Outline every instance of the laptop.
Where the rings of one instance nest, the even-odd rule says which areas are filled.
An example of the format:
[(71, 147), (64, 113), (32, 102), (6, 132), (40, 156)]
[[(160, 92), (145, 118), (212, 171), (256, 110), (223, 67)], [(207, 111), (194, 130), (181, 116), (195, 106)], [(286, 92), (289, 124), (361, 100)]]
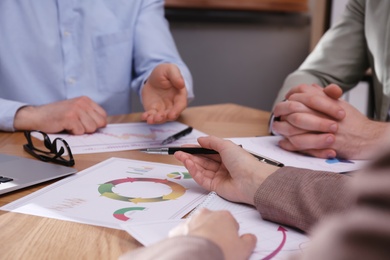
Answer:
[(75, 168), (40, 161), (36, 159), (31, 159), (3, 154), (0, 153), (0, 195), (6, 193), (13, 191), (58, 178), (78, 172)]

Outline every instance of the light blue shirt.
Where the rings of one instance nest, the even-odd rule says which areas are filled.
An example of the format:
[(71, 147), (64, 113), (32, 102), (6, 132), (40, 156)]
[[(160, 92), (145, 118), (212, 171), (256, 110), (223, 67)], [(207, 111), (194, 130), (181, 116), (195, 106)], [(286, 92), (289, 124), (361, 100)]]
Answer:
[(193, 98), (192, 79), (188, 69), (179, 56), (167, 22), (164, 17), (164, 0), (37, 0), (0, 0), (0, 130), (13, 131), (14, 114), (23, 105), (40, 105), (86, 95), (102, 106), (109, 115), (131, 113), (131, 95), (132, 89), (139, 94), (141, 87), (155, 66), (161, 63), (173, 63), (179, 66), (186, 83), (190, 99)]

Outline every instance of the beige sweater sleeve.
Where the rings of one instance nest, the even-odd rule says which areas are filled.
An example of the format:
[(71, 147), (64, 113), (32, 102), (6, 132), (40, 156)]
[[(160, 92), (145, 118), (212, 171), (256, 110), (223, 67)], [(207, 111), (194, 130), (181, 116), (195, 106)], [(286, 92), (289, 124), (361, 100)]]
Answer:
[(264, 183), (260, 186), (255, 195), (255, 205), (262, 217), (267, 220), (294, 227), (304, 231), (309, 232), (314, 224), (316, 224), (323, 217), (336, 212), (340, 212), (349, 208), (352, 200), (352, 196), (348, 189), (347, 183), (349, 183), (353, 177), (341, 174), (328, 172), (298, 169), (293, 167), (283, 167), (267, 178)]

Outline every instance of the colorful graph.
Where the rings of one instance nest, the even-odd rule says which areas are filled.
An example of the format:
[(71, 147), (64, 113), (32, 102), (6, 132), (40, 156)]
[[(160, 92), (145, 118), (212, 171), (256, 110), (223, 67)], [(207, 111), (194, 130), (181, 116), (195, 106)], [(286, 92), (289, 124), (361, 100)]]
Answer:
[(83, 171), (59, 181), (37, 192), (31, 196), (27, 196), (8, 205), (2, 210), (15, 210), (15, 212), (29, 214), (114, 228), (119, 228), (123, 222), (135, 222), (168, 219), (180, 219), (198, 205), (208, 193), (192, 179), (170, 179), (166, 176), (170, 173), (185, 173), (186, 169), (182, 166), (156, 163), (118, 158), (111, 158)]
[(187, 172), (174, 172), (167, 174), (168, 179), (169, 178), (176, 179), (192, 179), (192, 176)]
[(145, 166), (141, 166), (143, 167), (129, 167), (129, 171), (126, 172), (128, 173), (137, 174), (141, 174), (141, 175), (149, 172), (153, 170), (153, 167)]
[(127, 207), (129, 208), (124, 208), (117, 210), (113, 213), (113, 216), (117, 219), (121, 220), (122, 221), (128, 221), (130, 218), (124, 214), (128, 212), (140, 211), (145, 210), (145, 207)]
[[(147, 178), (132, 178), (128, 177), (128, 178), (113, 180), (100, 185), (98, 190), (101, 195), (106, 197), (112, 199), (123, 201), (128, 201), (136, 204), (141, 203), (159, 202), (166, 201), (176, 199), (180, 197), (185, 193), (186, 189), (182, 186), (174, 182), (165, 179)], [(131, 183), (136, 182), (149, 182), (163, 184), (168, 186), (171, 188), (172, 192), (168, 194), (157, 197), (148, 198), (138, 197), (130, 197), (122, 196), (112, 191), (115, 186), (127, 182)]]

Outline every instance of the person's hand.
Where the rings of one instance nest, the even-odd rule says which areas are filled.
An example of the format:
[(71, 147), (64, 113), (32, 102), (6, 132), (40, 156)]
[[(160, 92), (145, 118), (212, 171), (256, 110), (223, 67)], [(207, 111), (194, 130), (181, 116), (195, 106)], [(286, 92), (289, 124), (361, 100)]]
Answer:
[(171, 230), (170, 237), (184, 235), (201, 237), (212, 241), (220, 247), (224, 255), (224, 259), (233, 260), (248, 259), (255, 247), (257, 239), (253, 234), (244, 234), (240, 236), (238, 232), (239, 228), (239, 225), (229, 211), (213, 211), (203, 208), (182, 224)]
[(185, 82), (178, 67), (172, 64), (160, 64), (155, 68), (146, 82), (142, 90), (142, 101), (145, 111), (142, 115), (142, 120), (144, 120), (150, 124), (163, 123), (167, 121), (172, 121), (176, 120), (187, 106), (187, 90), (185, 87)]
[(80, 97), (39, 106), (26, 106), (19, 109), (15, 116), (14, 123), (14, 128), (17, 130), (40, 130), (49, 133), (57, 133), (65, 130), (66, 131), (72, 134), (78, 135), (86, 133), (93, 133), (99, 128), (106, 126), (107, 122), (107, 116), (105, 111), (103, 108), (86, 96)]
[(279, 143), (282, 148), (292, 151), (299, 151), (316, 157), (325, 158), (332, 158), (336, 156), (336, 151), (330, 148), (335, 141), (335, 134), (338, 130), (338, 122), (345, 117), (345, 112), (338, 102), (342, 94), (342, 90), (336, 85), (332, 84), (324, 88), (317, 85), (301, 85), (294, 88), (289, 91), (286, 96), (286, 101), (278, 103), (274, 109), (274, 115), (280, 120), (272, 122), (272, 131), (286, 138)]
[(280, 116), (281, 122), (274, 122), (273, 129), (285, 137), (279, 144), (282, 148), (291, 151), (296, 151), (322, 158), (332, 158), (337, 157), (347, 159), (371, 159), (381, 147), (386, 147), (388, 144), (387, 140), (390, 133), (389, 124), (381, 122), (376, 122), (369, 119), (346, 101), (339, 99), (342, 92), (338, 86), (334, 85), (330, 85), (323, 89), (322, 94), (318, 87), (307, 86), (292, 90), (287, 96), (288, 100), (285, 105), (280, 102), (277, 114)]
[(208, 136), (210, 137), (201, 137), (197, 139), (201, 147), (215, 150), (220, 154), (208, 155), (193, 155), (182, 152), (177, 152), (173, 155), (183, 163), (195, 181), (204, 188), (210, 191), (214, 191), (219, 195), (228, 200), (238, 202), (254, 205), (254, 196), (256, 191), (265, 179), (272, 173), (276, 171), (278, 167), (263, 163), (237, 145), (230, 141), (221, 139), (216, 137)]

